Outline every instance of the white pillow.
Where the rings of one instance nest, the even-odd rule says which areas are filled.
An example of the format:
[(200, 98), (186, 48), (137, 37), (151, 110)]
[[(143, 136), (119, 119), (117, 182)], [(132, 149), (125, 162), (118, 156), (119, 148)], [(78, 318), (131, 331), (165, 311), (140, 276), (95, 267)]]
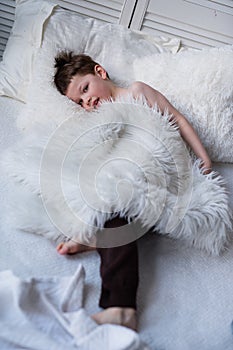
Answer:
[(3, 61), (0, 65), (0, 95), (5, 95), (26, 102), (27, 100), (28, 86), (31, 80), (33, 68), (33, 63), (38, 49), (41, 45), (43, 39), (47, 39), (54, 46), (61, 49), (72, 49), (78, 52), (85, 52), (91, 54), (95, 59), (99, 59), (107, 68), (111, 67), (113, 75), (119, 75), (119, 61), (124, 69), (123, 78), (125, 71), (125, 64), (132, 76), (132, 60), (145, 54), (149, 54), (167, 51), (176, 52), (179, 48), (180, 40), (161, 37), (153, 37), (133, 32), (119, 25), (102, 22), (89, 18), (85, 18), (74, 12), (69, 10), (65, 10), (58, 7), (52, 12), (55, 6), (54, 2), (42, 0), (18, 0), (16, 8), (16, 17), (12, 33), (8, 41), (6, 49), (3, 57)]
[(103, 22), (93, 19), (83, 17), (74, 12), (57, 8), (51, 17), (45, 32), (44, 39), (51, 43), (57, 51), (63, 49), (72, 50), (77, 53), (85, 53), (91, 56), (98, 62), (104, 66), (113, 79), (125, 83), (134, 79), (132, 64), (133, 60), (151, 54), (165, 52), (177, 52), (180, 45), (180, 40), (175, 38), (172, 39), (163, 37), (153, 37), (137, 32), (128, 29), (122, 26)]
[(184, 114), (197, 131), (212, 160), (233, 163), (233, 55), (233, 46), (227, 45), (220, 48), (210, 48), (199, 51), (194, 50), (179, 52), (174, 55), (167, 53), (157, 54), (134, 60), (133, 65), (135, 78), (148, 84), (163, 93), (178, 110)]
[(3, 56), (3, 60), (0, 64), (0, 95), (3, 95), (17, 99), (25, 102), (26, 100), (28, 84), (31, 79), (33, 61), (39, 47), (41, 46), (44, 26), (46, 21), (51, 14), (54, 7), (55, 6), (53, 2), (46, 2), (39, 0), (17, 0), (16, 3), (15, 22)]

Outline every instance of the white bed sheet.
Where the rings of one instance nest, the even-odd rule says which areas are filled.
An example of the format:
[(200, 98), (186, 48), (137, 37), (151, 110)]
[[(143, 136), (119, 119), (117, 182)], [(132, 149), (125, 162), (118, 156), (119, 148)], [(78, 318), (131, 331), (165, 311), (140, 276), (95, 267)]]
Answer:
[[(185, 247), (178, 241), (174, 241), (152, 234), (148, 234), (139, 241), (140, 275), (140, 282), (138, 294), (138, 304), (139, 332), (142, 339), (154, 350), (219, 350), (233, 350), (233, 338), (231, 324), (233, 320), (233, 295), (232, 291), (233, 271), (233, 246), (231, 245), (226, 253), (220, 257), (209, 257), (199, 251)], [(99, 258), (96, 252), (90, 252), (72, 256), (59, 256), (56, 252), (54, 244), (39, 236), (19, 231), (10, 224), (7, 209), (8, 193), (13, 190), (7, 178), (1, 173), (0, 188), (0, 210), (1, 214), (0, 227), (1, 240), (0, 249), (0, 271), (10, 269), (18, 276), (23, 277), (36, 276), (62, 276), (71, 275), (76, 271), (78, 263), (82, 263), (86, 272), (86, 277), (84, 291), (84, 305), (88, 314), (98, 311), (98, 299), (100, 291), (99, 264)], [(15, 125), (15, 121), (18, 114), (25, 106), (21, 103), (1, 96), (0, 101), (1, 126), (0, 131), (0, 146), (1, 152), (15, 142), (20, 136)], [(233, 209), (233, 164), (219, 164), (214, 164), (214, 168), (225, 177), (230, 195), (231, 208)]]

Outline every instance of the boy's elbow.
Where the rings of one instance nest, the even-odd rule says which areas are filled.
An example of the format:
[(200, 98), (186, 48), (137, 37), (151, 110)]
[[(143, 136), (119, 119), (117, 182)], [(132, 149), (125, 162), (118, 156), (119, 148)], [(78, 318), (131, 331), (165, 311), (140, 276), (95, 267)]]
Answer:
[(162, 112), (162, 113), (167, 112), (168, 112), (168, 113), (173, 115), (174, 114), (170, 104), (163, 94), (162, 94), (158, 91), (157, 90), (156, 97), (156, 102), (159, 108)]

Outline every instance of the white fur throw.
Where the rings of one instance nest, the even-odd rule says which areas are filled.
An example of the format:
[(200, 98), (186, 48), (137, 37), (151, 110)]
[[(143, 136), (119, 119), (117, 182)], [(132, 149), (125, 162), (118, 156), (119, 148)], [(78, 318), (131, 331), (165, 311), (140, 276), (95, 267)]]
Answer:
[[(198, 161), (193, 163), (176, 127), (169, 122), (169, 116), (162, 116), (156, 108), (152, 110), (141, 101), (134, 102), (130, 97), (128, 100), (104, 103), (98, 110), (89, 113), (69, 105), (66, 110), (66, 118), (58, 127), (54, 121), (54, 114), (60, 117), (60, 112), (49, 109), (43, 117), (44, 123), (36, 124), (17, 146), (7, 152), (4, 158), (4, 166), (20, 185), (22, 196), (16, 195), (15, 201), (21, 204), (24, 212), (29, 211), (30, 215), (20, 215), (20, 207), (16, 205), (20, 219), (20, 227), (56, 239), (62, 234), (82, 242), (90, 242), (98, 230), (103, 227), (106, 220), (118, 213), (142, 224), (139, 236), (151, 228), (172, 238), (180, 238), (189, 244), (205, 250), (209, 253), (218, 254), (227, 241), (227, 231), (230, 225), (228, 201), (221, 177), (213, 173), (204, 176), (198, 166)], [(123, 236), (121, 244), (127, 242), (127, 238)], [(40, 208), (42, 198), (44, 206), (44, 211)], [(28, 196), (22, 194), (28, 189)]]
[(233, 164), (233, 149), (232, 145), (233, 133), (233, 45), (228, 45), (218, 48), (213, 48), (180, 52), (176, 54), (166, 53), (156, 54), (137, 59), (133, 62), (134, 70), (135, 80), (141, 80), (163, 93), (180, 112), (183, 113), (194, 127), (213, 161), (229, 162)]

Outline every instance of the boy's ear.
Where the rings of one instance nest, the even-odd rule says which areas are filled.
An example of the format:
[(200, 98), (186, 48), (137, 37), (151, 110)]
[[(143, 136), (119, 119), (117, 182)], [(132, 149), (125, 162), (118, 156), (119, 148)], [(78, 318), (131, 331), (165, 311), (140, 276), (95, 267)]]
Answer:
[(96, 65), (94, 69), (95, 70), (95, 74), (103, 78), (103, 79), (107, 79), (107, 73), (103, 67), (99, 65)]

